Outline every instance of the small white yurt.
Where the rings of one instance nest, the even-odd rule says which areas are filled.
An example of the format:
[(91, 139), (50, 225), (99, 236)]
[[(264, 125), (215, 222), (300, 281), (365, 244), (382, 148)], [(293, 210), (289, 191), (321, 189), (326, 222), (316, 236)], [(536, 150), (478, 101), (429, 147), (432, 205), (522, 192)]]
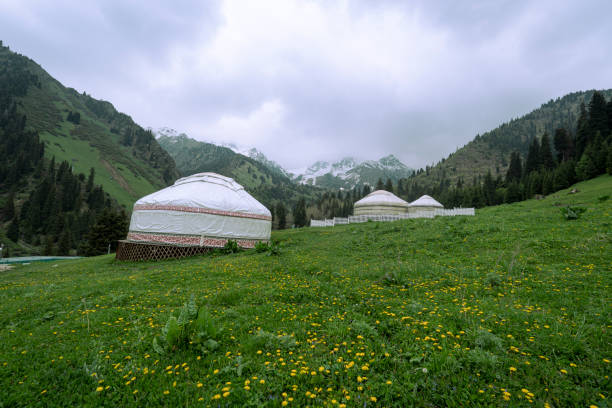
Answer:
[(383, 190), (376, 190), (354, 204), (354, 215), (383, 215), (402, 214), (408, 212), (408, 203), (390, 192)]
[(440, 209), (444, 208), (443, 205), (430, 196), (428, 195), (424, 195), (416, 200), (410, 203), (408, 211), (409, 213), (424, 212), (432, 212), (436, 209)]
[[(244, 188), (232, 179), (215, 173), (199, 173), (177, 180), (173, 185), (139, 199), (134, 205), (127, 240), (119, 242), (127, 254), (128, 244), (147, 244), (151, 246), (166, 246), (188, 248), (207, 248), (222, 247), (230, 240), (235, 240), (240, 247), (251, 248), (258, 242), (266, 242), (270, 239), (271, 227), (271, 214), (269, 210), (244, 190)], [(165, 257), (186, 256), (205, 251), (187, 251), (187, 255), (181, 255), (186, 251), (166, 250), (177, 255), (148, 257), (144, 255), (134, 256), (122, 255), (119, 247), (117, 254), (117, 259), (160, 259)]]

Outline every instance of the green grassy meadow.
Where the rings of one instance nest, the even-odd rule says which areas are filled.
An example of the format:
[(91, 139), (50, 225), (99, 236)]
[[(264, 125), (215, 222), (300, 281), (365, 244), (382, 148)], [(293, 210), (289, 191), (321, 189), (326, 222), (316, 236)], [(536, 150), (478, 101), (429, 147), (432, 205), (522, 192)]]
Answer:
[[(612, 351), (612, 200), (597, 199), (612, 193), (612, 177), (604, 176), (577, 185), (579, 193), (558, 192), (544, 199), (481, 209), (475, 217), (446, 217), (273, 232), (273, 239), (280, 241), (281, 255), (275, 256), (247, 251), (232, 255), (214, 255), (163, 262), (124, 263), (107, 256), (65, 262), (34, 264), (0, 272), (0, 406), (362, 406), (532, 406), (536, 407), (609, 406)], [(153, 339), (191, 296), (208, 309), (218, 329), (215, 350), (189, 345), (160, 354), (153, 349)], [(559, 209), (568, 204), (587, 208), (578, 220), (564, 220)]]

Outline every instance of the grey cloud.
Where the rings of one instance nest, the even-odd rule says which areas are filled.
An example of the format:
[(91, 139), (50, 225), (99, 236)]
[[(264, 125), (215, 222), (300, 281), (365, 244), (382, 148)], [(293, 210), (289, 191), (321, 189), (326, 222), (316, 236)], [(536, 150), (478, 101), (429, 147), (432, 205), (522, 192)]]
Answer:
[[(608, 68), (612, 59), (612, 26), (608, 22), (612, 7), (607, 1), (578, 2), (478, 1), (351, 1), (345, 10), (339, 2), (279, 1), (264, 14), (260, 8), (238, 17), (226, 13), (239, 13), (251, 3), (146, 1), (81, 2), (64, 0), (51, 3), (17, 1), (0, 4), (0, 38), (14, 49), (31, 57), (66, 85), (110, 101), (144, 126), (169, 126), (202, 140), (234, 141), (231, 137), (241, 137), (287, 168), (303, 167), (318, 159), (333, 160), (346, 155), (374, 159), (393, 152), (411, 166), (419, 167), (439, 160), (481, 133), (535, 108), (550, 99), (577, 90), (611, 87), (612, 73)], [(230, 129), (253, 125), (252, 135), (232, 134)], [(262, 106), (274, 106), (276, 110), (262, 112)]]

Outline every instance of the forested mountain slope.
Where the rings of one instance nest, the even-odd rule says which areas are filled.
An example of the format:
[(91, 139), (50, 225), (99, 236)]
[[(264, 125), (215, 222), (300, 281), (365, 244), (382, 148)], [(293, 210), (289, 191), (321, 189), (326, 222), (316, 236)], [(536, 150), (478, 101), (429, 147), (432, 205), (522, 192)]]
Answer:
[[(88, 95), (66, 87), (49, 75), (43, 68), (27, 57), (15, 53), (0, 44), (0, 93), (10, 81), (21, 90), (16, 98), (17, 111), (25, 116), (25, 130), (38, 132), (40, 139), (45, 145), (45, 154), (47, 158), (55, 157), (57, 162), (68, 161), (74, 172), (88, 174), (94, 168), (97, 182), (114, 198), (128, 210), (136, 199), (173, 182), (179, 175), (173, 160), (158, 144), (151, 132), (140, 127), (127, 115), (116, 111), (111, 103), (95, 99)], [(28, 75), (18, 75), (20, 71)]]
[[(588, 104), (595, 90), (581, 92), (575, 92), (548, 102), (544, 104), (539, 108), (517, 119), (513, 119), (490, 131), (476, 137), (470, 142), (433, 166), (429, 166), (418, 171), (414, 179), (419, 185), (430, 187), (445, 183), (453, 185), (460, 179), (469, 184), (479, 176), (484, 177), (490, 170), (493, 177), (505, 174), (508, 168), (510, 155), (513, 151), (517, 151), (525, 158), (530, 144), (535, 137), (541, 138), (545, 132), (552, 138), (557, 128), (563, 128), (573, 132), (576, 127), (580, 112), (580, 107), (582, 103)], [(599, 91), (607, 100), (612, 96), (612, 89)]]

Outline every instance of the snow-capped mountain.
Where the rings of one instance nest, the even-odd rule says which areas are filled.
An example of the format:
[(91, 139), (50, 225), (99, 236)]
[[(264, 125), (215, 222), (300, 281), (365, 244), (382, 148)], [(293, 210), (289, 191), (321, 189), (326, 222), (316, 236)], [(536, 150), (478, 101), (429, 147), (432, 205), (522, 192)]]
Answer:
[[(358, 185), (368, 184), (374, 186), (380, 178), (383, 182), (390, 179), (396, 182), (401, 178), (408, 177), (413, 171), (393, 155), (389, 155), (378, 160), (368, 160), (364, 161), (351, 157), (346, 157), (336, 162), (318, 161), (306, 168), (286, 170), (277, 163), (269, 159), (261, 152), (255, 148), (250, 148), (230, 143), (209, 142), (208, 143), (218, 146), (228, 148), (234, 152), (248, 157), (262, 164), (271, 171), (289, 178), (296, 183), (312, 185), (327, 188), (341, 188), (350, 189)], [(153, 132), (158, 139), (163, 136), (169, 138), (166, 142), (178, 141), (189, 136), (170, 128), (164, 127)]]
[(318, 161), (311, 166), (305, 169), (296, 169), (290, 172), (294, 181), (304, 184), (316, 185), (321, 187), (340, 188), (352, 188), (358, 185), (368, 184), (375, 185), (380, 178), (384, 181), (388, 178), (394, 181), (394, 182), (401, 178), (408, 177), (413, 171), (393, 155), (389, 155), (377, 161), (372, 160), (360, 161), (352, 157), (347, 157), (337, 162), (331, 163), (323, 161)]

